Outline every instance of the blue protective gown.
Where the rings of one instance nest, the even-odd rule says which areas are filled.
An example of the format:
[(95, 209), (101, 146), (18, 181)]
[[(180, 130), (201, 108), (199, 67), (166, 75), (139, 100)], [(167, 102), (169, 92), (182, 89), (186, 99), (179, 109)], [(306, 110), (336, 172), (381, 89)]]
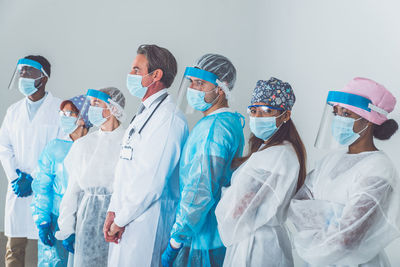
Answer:
[[(68, 176), (65, 170), (63, 162), (71, 147), (74, 142), (58, 139), (54, 139), (48, 143), (41, 154), (38, 163), (38, 171), (35, 178), (32, 183), (32, 188), (34, 195), (32, 204), (33, 216), (35, 222), (37, 226), (46, 223), (51, 223), (51, 228), (54, 234), (58, 229), (57, 220), (59, 213), (60, 202), (66, 190), (68, 182)], [(56, 240), (55, 244), (51, 247), (43, 244), (39, 238), (38, 243), (38, 266), (67, 266), (68, 253), (63, 247), (61, 241)]]
[(180, 185), (181, 197), (177, 211), (176, 220), (172, 230), (171, 237), (184, 245), (174, 263), (175, 266), (222, 266), (225, 253), (225, 248), (218, 233), (215, 209), (221, 197), (221, 187), (229, 185), (232, 173), (231, 165), (233, 158), (241, 156), (244, 143), (243, 129), (241, 121), (243, 117), (239, 113), (225, 112), (207, 115), (197, 123), (190, 134), (184, 148), (180, 163)]

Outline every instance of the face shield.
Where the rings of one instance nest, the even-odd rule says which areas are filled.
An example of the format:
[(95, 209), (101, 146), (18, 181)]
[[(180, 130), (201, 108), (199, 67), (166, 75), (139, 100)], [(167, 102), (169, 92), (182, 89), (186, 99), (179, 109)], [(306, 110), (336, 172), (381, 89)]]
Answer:
[[(126, 116), (125, 115), (124, 108), (117, 102), (120, 97), (120, 95), (110, 96), (106, 93), (102, 91), (93, 89), (89, 89), (86, 95), (85, 101), (82, 107), (81, 114), (87, 114), (89, 120), (92, 125), (99, 127), (111, 116), (114, 116), (118, 121), (123, 122)], [(108, 116), (106, 110), (110, 112)], [(112, 99), (114, 96), (115, 100)]]
[(89, 89), (86, 95), (85, 102), (82, 108), (79, 118), (82, 118), (82, 114), (87, 113), (89, 121), (95, 126), (100, 127), (103, 123), (107, 121), (108, 117), (112, 115), (111, 112), (109, 116), (105, 116), (105, 109), (109, 108), (110, 101), (110, 96), (107, 94), (101, 91), (93, 89)]
[(187, 67), (185, 71), (184, 76), (179, 89), (178, 98), (178, 105), (188, 118), (188, 122), (196, 122), (203, 116), (201, 112), (203, 112), (211, 108), (217, 101), (219, 97), (218, 88), (222, 89), (227, 97), (228, 98), (230, 93), (229, 89), (223, 82), (219, 81), (217, 76), (210, 72), (197, 68), (191, 67)]
[(330, 91), (327, 100), (326, 105), (320, 125), (317, 137), (315, 143), (315, 148), (329, 149), (333, 149), (346, 147), (352, 144), (358, 140), (363, 132), (368, 128), (368, 123), (369, 121), (358, 115), (358, 111), (363, 110), (368, 112), (375, 111), (382, 114), (387, 112), (372, 104), (371, 100), (361, 96), (349, 93), (337, 91)]
[(18, 62), (15, 70), (8, 87), (11, 90), (19, 89), (24, 95), (28, 96), (34, 94), (41, 85), (43, 77), (48, 77), (48, 75), (43, 68), (41, 64), (35, 61), (30, 59), (22, 58)]

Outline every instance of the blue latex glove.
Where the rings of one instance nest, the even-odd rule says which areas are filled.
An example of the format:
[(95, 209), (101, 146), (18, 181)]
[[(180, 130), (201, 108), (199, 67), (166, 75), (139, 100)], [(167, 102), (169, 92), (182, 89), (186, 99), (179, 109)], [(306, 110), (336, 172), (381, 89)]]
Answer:
[(73, 254), (74, 254), (74, 248), (75, 238), (75, 234), (71, 234), (68, 238), (62, 241), (62, 244), (67, 251)]
[(166, 249), (163, 253), (161, 259), (162, 267), (172, 267), (172, 265), (178, 254), (181, 248), (176, 249), (171, 246), (170, 242), (168, 242), (168, 245)]
[(39, 237), (43, 244), (50, 246), (53, 246), (55, 242), (55, 238), (53, 233), (51, 229), (51, 224), (49, 223), (45, 223), (47, 224), (43, 224), (39, 225)]
[(24, 197), (28, 196), (32, 194), (32, 191), (31, 184), (33, 180), (31, 176), (31, 175), (28, 174), (17, 169), (16, 172), (18, 176), (18, 178), (13, 181), (12, 182), (12, 188), (15, 194), (19, 197)]

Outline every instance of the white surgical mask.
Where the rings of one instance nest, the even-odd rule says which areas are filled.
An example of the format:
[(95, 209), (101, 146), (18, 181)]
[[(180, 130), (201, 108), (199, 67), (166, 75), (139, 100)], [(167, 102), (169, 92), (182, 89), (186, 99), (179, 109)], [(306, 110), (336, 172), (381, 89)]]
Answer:
[(148, 86), (146, 87), (145, 88), (142, 84), (142, 78), (148, 75), (152, 73), (150, 73), (144, 76), (132, 74), (128, 74), (127, 77), (127, 87), (129, 91), (132, 95), (137, 97), (141, 99), (142, 98), (144, 97), (147, 91), (149, 86), (151, 86), (154, 82), (154, 81)]
[(279, 129), (276, 125), (276, 119), (283, 115), (286, 112), (283, 112), (283, 113), (276, 117), (254, 117), (250, 116), (250, 128), (252, 133), (257, 137), (263, 140), (267, 140)]
[[(201, 111), (205, 111), (212, 107), (212, 106), (216, 101), (218, 99), (218, 95), (211, 103), (207, 103), (205, 100), (205, 96), (207, 92), (200, 91), (192, 88), (188, 88), (187, 91), (187, 100), (190, 106), (191, 106), (195, 109)], [(219, 87), (216, 87), (215, 89), (208, 92), (212, 92)]]
[(353, 127), (355, 122), (362, 119), (362, 118), (356, 119), (358, 120), (351, 118), (337, 115), (333, 118), (332, 127), (332, 134), (336, 141), (342, 145), (346, 146), (350, 145), (360, 138), (360, 133), (364, 131), (368, 126), (368, 125), (362, 130), (357, 133), (353, 132)]
[(19, 83), (18, 85), (20, 92), (26, 96), (29, 96), (37, 92), (38, 90), (35, 86), (35, 81), (38, 79), (43, 78), (41, 77), (37, 78), (37, 79), (30, 78), (26, 78), (20, 77), (19, 79)]

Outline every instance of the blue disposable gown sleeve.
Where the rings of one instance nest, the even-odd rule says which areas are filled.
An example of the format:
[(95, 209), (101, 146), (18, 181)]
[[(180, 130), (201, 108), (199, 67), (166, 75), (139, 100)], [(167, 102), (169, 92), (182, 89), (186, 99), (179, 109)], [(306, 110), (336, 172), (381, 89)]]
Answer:
[(77, 140), (72, 146), (69, 152), (64, 161), (64, 165), (69, 176), (68, 185), (65, 193), (62, 199), (60, 204), (58, 222), (59, 230), (54, 236), (59, 240), (63, 240), (69, 237), (70, 235), (75, 233), (76, 218), (76, 214), (78, 210), (79, 205), (79, 201), (82, 190), (77, 180), (80, 176), (81, 169), (76, 167), (75, 162), (79, 162), (82, 158), (80, 149), (81, 145), (77, 145)]
[(218, 199), (221, 186), (225, 185), (225, 180), (226, 168), (230, 168), (230, 164), (226, 164), (230, 156), (225, 146), (215, 143), (211, 141), (206, 147), (205, 151), (198, 151), (192, 161), (188, 163), (191, 167), (187, 167), (189, 173), (180, 173), (181, 181), (185, 179), (181, 192), (181, 198), (179, 204), (175, 223), (172, 232), (172, 238), (178, 242), (183, 243), (191, 238), (194, 234), (199, 232), (202, 227), (209, 212)]
[(34, 194), (32, 203), (33, 217), (36, 224), (37, 225), (51, 222), (51, 216), (53, 200), (53, 182), (55, 177), (54, 168), (54, 159), (51, 155), (51, 141), (43, 150), (38, 161), (38, 170), (35, 178), (32, 183), (32, 189)]

